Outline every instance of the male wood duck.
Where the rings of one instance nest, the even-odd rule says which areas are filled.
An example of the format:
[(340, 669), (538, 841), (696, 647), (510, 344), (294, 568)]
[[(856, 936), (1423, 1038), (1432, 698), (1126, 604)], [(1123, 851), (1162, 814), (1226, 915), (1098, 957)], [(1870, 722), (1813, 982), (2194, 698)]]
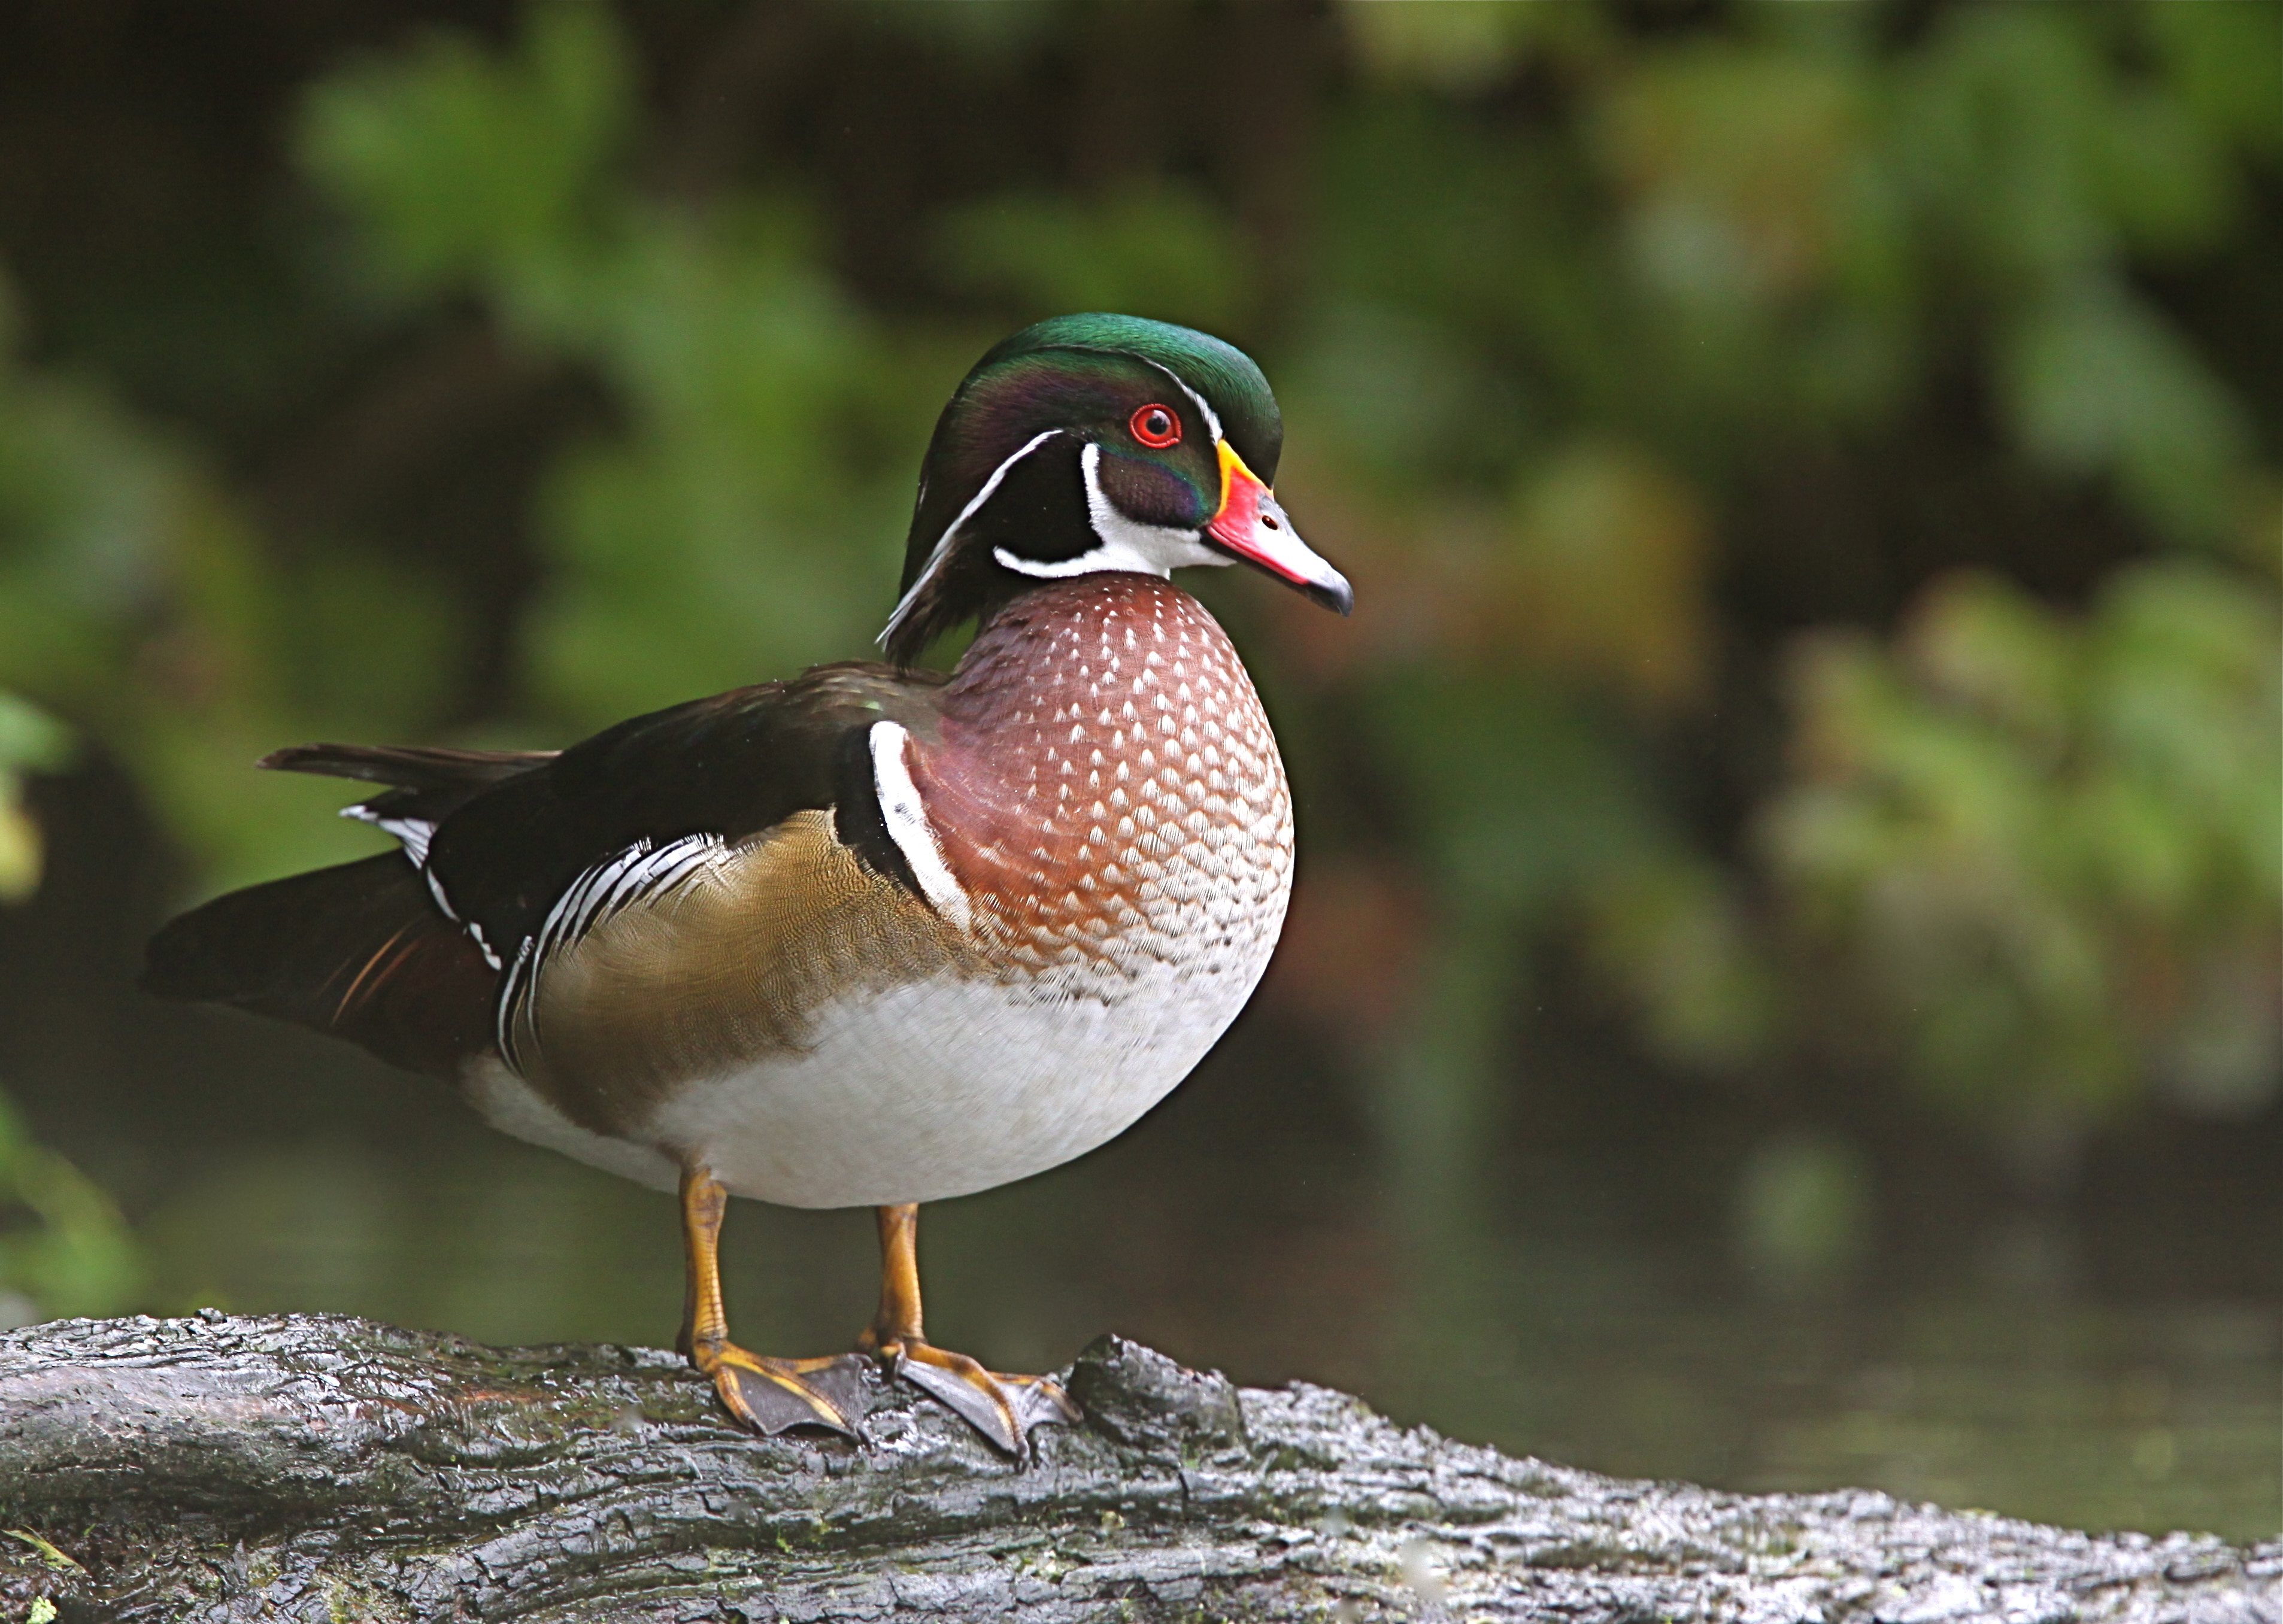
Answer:
[[(689, 1287), (681, 1347), (739, 1421), (764, 1434), (807, 1424), (859, 1434), (868, 1356), (947, 1404), (1017, 1458), (1033, 1426), (1075, 1414), (1050, 1380), (999, 1374), (924, 1340), (916, 1253), (916, 1206), (1027, 1177), (1118, 1135), (1184, 1077), (1246, 1003), (1278, 939), (1292, 879), (1292, 816), (1280, 752), (1244, 665), (1214, 618), (1167, 579), (1176, 567), (1246, 562), (1345, 614), (1350, 585), (1298, 538), (1269, 489), (1282, 443), (1280, 413), (1258, 367), (1235, 347), (1196, 330), (1131, 317), (1087, 314), (1039, 322), (988, 352), (939, 417), (924, 463), (900, 591), (881, 640), (891, 664), (836, 664), (630, 719), (558, 753), (316, 745), (280, 750), (261, 765), (388, 786), (344, 814), (378, 825), (402, 850), (229, 894), (172, 922), (152, 942), (145, 985), (162, 995), (230, 1004), (346, 1037), (391, 1062), (448, 1079), (497, 1128), (682, 1197)], [(884, 1263), (880, 1309), (850, 1356), (789, 1359), (753, 1355), (729, 1340), (718, 1277), (717, 1241), (729, 1193), (804, 1208), (877, 1207)], [(981, 629), (949, 677), (913, 664), (931, 641), (973, 618)]]

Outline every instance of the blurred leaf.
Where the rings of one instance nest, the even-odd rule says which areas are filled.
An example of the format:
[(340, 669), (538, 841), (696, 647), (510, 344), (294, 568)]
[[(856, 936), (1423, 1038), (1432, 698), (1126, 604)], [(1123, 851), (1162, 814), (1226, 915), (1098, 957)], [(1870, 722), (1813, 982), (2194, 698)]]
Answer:
[(2076, 286), (2031, 309), (2009, 336), (2001, 376), (2015, 431), (2031, 455), (2068, 474), (2114, 472), (2126, 493), (2160, 528), (2179, 540), (2203, 542), (2231, 540), (2239, 532), (2247, 498), (2244, 465), (2248, 437), (2240, 408), (2203, 361), (2154, 312), (2102, 283)]
[(104, 692), (114, 681), (122, 623), (150, 610), (162, 591), (164, 555), (182, 473), (150, 431), (132, 424), (97, 392), (72, 380), (31, 372), (0, 347), (0, 680), (54, 702)]
[(1854, 167), (1862, 123), (1858, 91), (1841, 59), (1767, 47), (1720, 45), (1664, 54), (1632, 75), (1602, 106), (1602, 138), (1609, 161), (1634, 205), (1630, 233), (1637, 261), (1652, 284), (1685, 299), (1718, 303), (1795, 295), (1819, 281), (1830, 256), (1832, 232), (1843, 214), (1841, 183)]
[(2194, 117), (2251, 149), (2271, 157), (2283, 151), (2283, 78), (2273, 70), (2276, 52), (2283, 42), (2283, 13), (2269, 0), (2212, 0), (2198, 4), (2150, 4), (2139, 8), (2137, 18), (2161, 55), (2168, 78)]
[(648, 220), (616, 246), (579, 346), (623, 392), (630, 409), (627, 434), (614, 443), (581, 447), (551, 478), (543, 509), (548, 551), (560, 567), (528, 622), (526, 641), (538, 694), (575, 721), (596, 727), (626, 713), (857, 651), (892, 603), (892, 562), (910, 497), (903, 479), (855, 466), (850, 439), (865, 404), (849, 381), (878, 367), (871, 336), (813, 268), (789, 223), (758, 214), (711, 229), (661, 218)]
[(1645, 1036), (1651, 1050), (1679, 1064), (1734, 1069), (1766, 1051), (1781, 1010), (1777, 981), (1759, 936), (1726, 876), (1710, 864), (1665, 854), (1625, 866), (1605, 876), (1586, 897), (1589, 946), (1596, 967), (1609, 983), (1625, 991), (1646, 1020)]
[(0, 1097), (0, 1202), (27, 1208), (32, 1224), (0, 1234), (0, 1296), (19, 1292), (30, 1300), (42, 1317), (97, 1316), (118, 1312), (130, 1305), (144, 1282), (144, 1265), (139, 1247), (111, 1200), (64, 1157), (30, 1140), (4, 1097)]
[(31, 704), (5, 692), (0, 692), (0, 773), (27, 771), (51, 772), (61, 770), (67, 764), (73, 750), (72, 733), (65, 727)]
[(1343, 300), (1313, 313), (1278, 388), (1290, 429), (1304, 424), (1317, 440), (1313, 450), (1347, 478), (1367, 473), (1376, 486), (1414, 500), (1438, 474), (1458, 468), (1507, 465), (1514, 455), (1515, 412), (1453, 330), (1396, 308)]
[(1699, 505), (1683, 483), (1648, 457), (1626, 447), (1588, 443), (1570, 447), (1527, 475), (1516, 495), (1512, 573), (1502, 594), (1504, 617), (1518, 653), (1566, 675), (1604, 680), (1648, 707), (1667, 707), (1698, 695), (1706, 679), (1710, 641), (1705, 588), (1708, 538)]
[(2240, 204), (2238, 171), (2230, 163), (2215, 130), (2161, 88), (2121, 88), (2102, 121), (2104, 136), (2088, 156), (2098, 201), (2115, 219), (2122, 234), (2136, 246), (2173, 258), (2207, 247), (2223, 234)]
[(2116, 235), (2100, 210), (2093, 153), (2106, 145), (2107, 75), (2087, 14), (2077, 7), (1965, 7), (1944, 14), (1929, 45), (1902, 68), (1889, 152), (1920, 207), (1949, 249), (2004, 289), (2064, 284), (2108, 260)]
[(2047, 759), (2057, 759), (2067, 740), (2077, 673), (2070, 639), (2053, 617), (2038, 604), (1991, 577), (1959, 574), (1940, 583), (1931, 593), (1899, 649), (1912, 672), (1929, 690), (1987, 716), (2014, 732)]
[(1598, 9), (1586, 6), (1484, 4), (1469, 0), (1406, 0), (1401, 4), (1378, 0), (1345, 0), (1341, 13), (1359, 57), (1370, 70), (1391, 79), (1422, 82), (1447, 94), (1462, 95), (1481, 91), (1506, 76), (1535, 51), (1575, 61), (1591, 59), (1604, 47), (1609, 29)]
[(43, 847), (41, 830), (22, 801), (22, 774), (28, 771), (56, 771), (67, 764), (73, 742), (67, 730), (36, 709), (4, 691), (0, 691), (0, 904), (21, 901), (37, 890), (43, 866)]
[(319, 81), (306, 105), (301, 138), (302, 160), (311, 172), (366, 219), (383, 261), (408, 288), (428, 292), (477, 276), (526, 271), (593, 229), (600, 173), (627, 139), (634, 96), (616, 24), (601, 0), (547, 0), (531, 8), (519, 52), (496, 59), (464, 36), (438, 34), (419, 49)]
[[(401, 723), (450, 673), (440, 670), (405, 695), (370, 680), (408, 676), (387, 658), (395, 649), (424, 649), (423, 630), (439, 618), (432, 594), (407, 594), (387, 607), (396, 624), (382, 625), (365, 590), (303, 595), (200, 465), (88, 385), (25, 368), (0, 351), (0, 681), (64, 716), (121, 757), (214, 880), (265, 879), (297, 859), (333, 860), (372, 846), (331, 819), (263, 818), (265, 805), (339, 806), (338, 791), (304, 789), (273, 801), (249, 789), (252, 761), (292, 738)], [(0, 796), (0, 863), (19, 892), (32, 882), (39, 846), (12, 787)], [(325, 664), (341, 656), (378, 661), (378, 672)]]
[(1373, 695), (1370, 717), (1378, 747), (1402, 769), (1408, 803), (1448, 905), (1467, 916), (1538, 917), (1656, 847), (1658, 830), (1630, 765), (1590, 714), (1540, 684), (1513, 678), (1420, 671), (1382, 680)]

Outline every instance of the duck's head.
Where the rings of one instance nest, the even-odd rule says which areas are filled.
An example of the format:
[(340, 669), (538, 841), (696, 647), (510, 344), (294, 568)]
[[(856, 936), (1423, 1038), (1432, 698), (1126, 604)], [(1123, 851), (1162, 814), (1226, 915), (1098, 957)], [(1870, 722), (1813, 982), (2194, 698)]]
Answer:
[(1180, 326), (1127, 316), (1095, 314), (1057, 317), (1025, 329), (990, 350), (962, 383), (939, 420), (923, 467), (898, 604), (880, 640), (892, 660), (908, 664), (935, 636), (1040, 583), (1101, 571), (1165, 574), (1183, 565), (1248, 563), (1344, 615), (1353, 601), (1347, 579), (1300, 540), (1270, 489), (1282, 444), (1282, 418), (1266, 379), (1252, 360), (1222, 340)]

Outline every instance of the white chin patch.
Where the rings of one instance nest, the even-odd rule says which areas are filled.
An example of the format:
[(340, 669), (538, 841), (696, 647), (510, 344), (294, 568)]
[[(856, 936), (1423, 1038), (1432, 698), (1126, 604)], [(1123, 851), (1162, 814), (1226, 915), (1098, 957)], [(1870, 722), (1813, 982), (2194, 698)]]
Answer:
[(1204, 545), (1199, 531), (1153, 525), (1136, 521), (1119, 510), (1103, 490), (1099, 476), (1101, 447), (1090, 441), (1082, 449), (1080, 461), (1092, 532), (1097, 538), (1097, 547), (1075, 557), (1048, 563), (1025, 558), (1002, 548), (993, 548), (993, 557), (1003, 568), (1034, 578), (1062, 579), (1103, 571), (1134, 572), (1166, 577), (1173, 569), (1196, 565), (1225, 565), (1233, 560)]

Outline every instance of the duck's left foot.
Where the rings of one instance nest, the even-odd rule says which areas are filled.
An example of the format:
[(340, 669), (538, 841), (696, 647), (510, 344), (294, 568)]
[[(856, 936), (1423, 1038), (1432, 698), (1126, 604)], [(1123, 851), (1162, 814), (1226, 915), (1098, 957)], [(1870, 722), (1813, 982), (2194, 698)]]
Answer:
[(908, 1338), (874, 1347), (893, 1375), (906, 1379), (958, 1414), (996, 1447), (1018, 1460), (1028, 1455), (1030, 1430), (1042, 1424), (1075, 1424), (1082, 1414), (1057, 1383), (1046, 1377), (992, 1372), (969, 1356), (942, 1349), (917, 1339)]

